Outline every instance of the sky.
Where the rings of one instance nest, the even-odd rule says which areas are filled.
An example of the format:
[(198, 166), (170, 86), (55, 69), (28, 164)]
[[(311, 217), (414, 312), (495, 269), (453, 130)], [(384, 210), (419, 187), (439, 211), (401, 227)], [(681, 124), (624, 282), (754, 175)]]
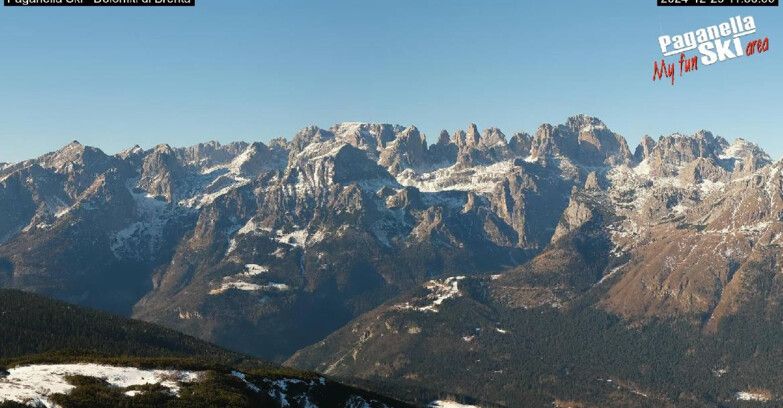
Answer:
[[(775, 158), (783, 157), (783, 127), (779, 122), (783, 108), (783, 54), (777, 43), (783, 40), (783, 17), (779, 7), (655, 7), (655, 0), (528, 1), (458, 0), (333, 1), (197, 0), (196, 7), (106, 8), (0, 7), (0, 163), (17, 161), (53, 151), (76, 139), (112, 154), (136, 144), (148, 149), (164, 142), (179, 147), (207, 141), (266, 141), (279, 137), (291, 138), (301, 128), (312, 124), (327, 128), (338, 122), (376, 122), (418, 126), (433, 144), (442, 128), (452, 132), (474, 122), (481, 128), (497, 126), (509, 136), (518, 131), (534, 132), (543, 123), (559, 124), (578, 112), (598, 117), (629, 141), (632, 150), (644, 134), (657, 136), (707, 129), (730, 140), (741, 137), (758, 143)], [(652, 81), (653, 62), (661, 60), (658, 35), (677, 34), (724, 22), (733, 15), (754, 16), (758, 30), (754, 37), (769, 37), (770, 52), (705, 66), (676, 79), (675, 83)]]

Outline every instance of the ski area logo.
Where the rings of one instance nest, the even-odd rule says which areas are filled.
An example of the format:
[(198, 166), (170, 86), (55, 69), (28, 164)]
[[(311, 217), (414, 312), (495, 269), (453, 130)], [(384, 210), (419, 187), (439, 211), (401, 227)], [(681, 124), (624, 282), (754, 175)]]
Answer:
[[(654, 70), (653, 81), (661, 80), (665, 77), (674, 85), (676, 71), (681, 77), (685, 73), (699, 70), (699, 65), (707, 66), (717, 63), (765, 52), (769, 50), (769, 38), (753, 38), (748, 36), (756, 33), (756, 25), (753, 16), (742, 17), (738, 15), (725, 22), (681, 34), (659, 36), (658, 42), (664, 58), (654, 62)], [(675, 62), (667, 63), (665, 57), (677, 56)], [(685, 54), (693, 51), (697, 55)], [(742, 42), (747, 38), (748, 42)]]

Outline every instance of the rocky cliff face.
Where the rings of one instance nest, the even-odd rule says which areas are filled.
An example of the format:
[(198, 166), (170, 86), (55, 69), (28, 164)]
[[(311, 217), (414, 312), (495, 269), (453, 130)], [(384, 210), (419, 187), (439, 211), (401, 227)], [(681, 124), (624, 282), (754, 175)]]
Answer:
[(564, 125), (554, 126), (547, 124), (541, 126), (532, 140), (531, 155), (535, 157), (566, 157), (578, 164), (589, 166), (631, 164), (633, 157), (624, 138), (608, 130), (605, 124), (596, 118), (580, 115), (568, 119)]

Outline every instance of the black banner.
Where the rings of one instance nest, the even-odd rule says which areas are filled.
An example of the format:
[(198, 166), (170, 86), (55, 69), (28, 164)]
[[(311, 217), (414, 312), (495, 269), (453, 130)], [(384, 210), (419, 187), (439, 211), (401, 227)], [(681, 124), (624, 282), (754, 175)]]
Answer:
[(110, 7), (123, 6), (136, 6), (140, 7), (159, 6), (195, 6), (195, 0), (3, 0), (3, 6), (33, 7), (68, 7), (91, 6), (106, 6)]
[(656, 0), (657, 6), (738, 6), (778, 6), (780, 1), (781, 0)]

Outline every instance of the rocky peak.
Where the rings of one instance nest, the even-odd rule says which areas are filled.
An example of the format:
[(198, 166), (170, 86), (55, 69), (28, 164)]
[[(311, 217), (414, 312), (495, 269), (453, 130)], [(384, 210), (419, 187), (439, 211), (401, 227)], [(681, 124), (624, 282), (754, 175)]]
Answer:
[(106, 159), (107, 157), (100, 149), (84, 146), (77, 141), (73, 141), (56, 152), (50, 153), (39, 158), (39, 163), (42, 167), (51, 168), (58, 172), (63, 172), (74, 166), (83, 166), (92, 161)]
[(452, 137), (452, 141), (457, 147), (462, 148), (462, 147), (467, 145), (466, 137), (466, 132), (462, 130), (458, 130), (456, 131), (455, 131)]
[(580, 114), (568, 118), (564, 126), (573, 132), (579, 133), (584, 132), (588, 132), (596, 130), (606, 130), (607, 128), (605, 124), (600, 119), (582, 114)]
[(651, 168), (656, 175), (672, 175), (677, 173), (677, 169), (699, 158), (710, 159), (718, 163), (719, 158), (718, 156), (723, 149), (722, 143), (726, 142), (721, 138), (715, 138), (711, 132), (705, 131), (701, 131), (691, 136), (688, 136), (677, 133), (666, 137), (661, 137), (648, 156)]
[(481, 134), (477, 127), (473, 122), (468, 125), (467, 131), (459, 130), (455, 131), (452, 137), (452, 142), (461, 148), (468, 146), (478, 146), (481, 139)]
[(614, 165), (632, 162), (632, 155), (624, 138), (612, 132), (599, 119), (583, 115), (578, 115), (568, 119), (565, 124), (556, 127), (546, 123), (540, 127), (531, 143), (531, 155), (536, 157), (559, 156), (564, 156), (581, 165), (593, 166)]
[(334, 133), (320, 128), (316, 126), (309, 126), (299, 131), (292, 140), (291, 145), (291, 150), (292, 154), (296, 154), (304, 150), (309, 145), (317, 143), (323, 143), (335, 139)]
[(170, 145), (166, 144), (158, 144), (160, 145), (156, 145), (153, 149), (152, 154), (159, 155), (171, 155), (175, 154), (173, 149)]
[(107, 155), (100, 149), (83, 145), (75, 141), (57, 151), (43, 156), (36, 160), (37, 164), (44, 168), (53, 170), (57, 174), (64, 175), (66, 180), (65, 190), (72, 199), (78, 196), (89, 187), (95, 177), (116, 165), (113, 158)]
[(117, 153), (117, 157), (124, 159), (126, 159), (132, 156), (138, 156), (143, 154), (144, 150), (137, 144), (130, 148), (124, 149)]
[(387, 124), (347, 123), (339, 123), (330, 129), (337, 139), (363, 150), (377, 153), (386, 147), (387, 143), (392, 142), (396, 137), (397, 133), (401, 132), (403, 128), (399, 126)]
[(267, 145), (271, 148), (289, 149), (290, 147), (288, 142), (285, 138), (281, 137), (280, 138), (276, 138), (269, 141)]
[(742, 138), (738, 138), (730, 145), (724, 149), (722, 156), (741, 158), (749, 157), (755, 155), (769, 157), (757, 144), (748, 141)]
[(558, 145), (558, 141), (556, 139), (557, 135), (555, 132), (555, 128), (550, 124), (542, 124), (537, 130), (531, 141), (531, 155), (536, 157), (549, 156), (556, 156), (560, 155), (560, 149)]
[(490, 128), (485, 130), (480, 141), (480, 145), (483, 147), (503, 146), (507, 146), (507, 142), (506, 137), (501, 130), (495, 127)]
[(498, 128), (493, 127), (486, 130), (480, 135), (475, 124), (471, 123), (468, 128), (467, 132), (461, 130), (454, 133), (452, 140), (458, 149), (456, 161), (459, 167), (464, 168), (479, 164), (484, 165), (511, 158), (506, 137)]
[(254, 142), (248, 146), (243, 152), (235, 156), (226, 167), (233, 173), (251, 177), (256, 176), (264, 170), (279, 169), (285, 168), (287, 163), (287, 155), (288, 151), (278, 145), (268, 146), (261, 142)]
[(517, 157), (524, 157), (530, 155), (530, 152), (532, 140), (532, 136), (526, 133), (515, 133), (512, 137), (508, 143), (509, 150)]
[(392, 174), (396, 174), (408, 168), (418, 168), (426, 164), (427, 158), (426, 159), (427, 148), (426, 139), (415, 126), (410, 126), (398, 134), (393, 142), (387, 144), (387, 148), (383, 150), (378, 161), (381, 166), (387, 167)]
[(249, 145), (245, 142), (236, 142), (225, 145), (215, 141), (211, 141), (206, 143), (200, 143), (196, 145), (175, 150), (175, 153), (183, 165), (203, 169), (232, 161), (238, 155), (245, 151)]
[(772, 161), (768, 154), (761, 149), (758, 145), (745, 140), (741, 138), (737, 138), (730, 146), (725, 147), (719, 157), (726, 162), (728, 168), (736, 172), (753, 172), (763, 167), (772, 163)]
[(85, 151), (86, 147), (76, 140), (74, 140), (56, 152), (52, 153), (52, 157), (56, 157), (68, 159), (72, 160), (81, 156), (81, 154)]
[(507, 141), (505, 136), (500, 129), (493, 127), (485, 130), (479, 143), (478, 149), (482, 151), (484, 162), (491, 163), (509, 159), (513, 157), (509, 150)]
[(445, 129), (440, 132), (437, 143), (435, 144), (443, 146), (447, 145), (451, 142), (450, 140), (450, 136), (447, 130), (446, 131)]
[(466, 135), (466, 141), (468, 145), (474, 146), (478, 146), (481, 139), (481, 135), (478, 130), (476, 124), (470, 122)]
[(432, 165), (448, 164), (452, 164), (456, 162), (457, 157), (458, 147), (452, 142), (448, 131), (442, 130), (439, 136), (437, 143), (431, 146), (429, 150), (430, 159)]
[(656, 143), (654, 139), (648, 135), (644, 135), (640, 143), (637, 147), (635, 151), (634, 156), (637, 161), (641, 161), (649, 157), (652, 151), (655, 147)]
[(394, 142), (404, 141), (408, 142), (409, 141), (414, 141), (420, 143), (425, 143), (426, 136), (422, 135), (416, 126), (411, 125), (403, 130), (403, 131), (397, 134)]
[(174, 180), (184, 172), (180, 162), (177, 158), (174, 150), (167, 144), (162, 144), (157, 146), (143, 160), (141, 178), (138, 187), (143, 189), (153, 196), (160, 196), (165, 197), (168, 202), (174, 201)]

